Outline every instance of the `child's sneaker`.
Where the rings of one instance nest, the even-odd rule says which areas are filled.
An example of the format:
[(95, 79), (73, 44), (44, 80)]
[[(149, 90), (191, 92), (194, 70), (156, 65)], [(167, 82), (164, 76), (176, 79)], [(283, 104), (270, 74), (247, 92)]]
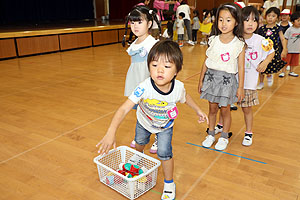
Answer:
[(294, 72), (289, 72), (288, 76), (289, 74), (289, 76), (298, 77), (298, 76), (299, 75)]
[(273, 75), (269, 76), (267, 76), (267, 83), (270, 88), (273, 84)]
[(223, 126), (219, 124), (217, 124), (215, 128), (215, 134), (221, 133), (223, 130)]
[(289, 64), (286, 68), (286, 70), (290, 71), (290, 66)]
[(260, 90), (264, 88), (264, 84), (265, 83), (261, 82), (257, 85), (257, 89)]
[(155, 134), (155, 140), (153, 144), (150, 149), (150, 153), (155, 154), (157, 153), (158, 146), (157, 145), (157, 137)]
[(279, 77), (282, 78), (285, 76), (285, 73), (283, 72), (279, 74)]
[(232, 104), (230, 106), (230, 110), (237, 110), (238, 108), (236, 105)]
[(211, 135), (206, 136), (206, 139), (202, 142), (202, 146), (207, 147), (207, 148), (211, 147), (215, 140), (215, 137)]
[(193, 41), (189, 40), (187, 43), (193, 46), (195, 45)]
[(133, 140), (130, 145), (130, 147), (135, 148), (135, 144), (136, 144), (134, 140)]
[(162, 197), (161, 195), (161, 200), (175, 200), (176, 192), (176, 186), (174, 182), (172, 183), (164, 183), (164, 187)]
[(217, 145), (216, 143), (215, 148), (217, 150), (221, 150), (221, 151), (226, 149), (227, 148), (228, 140), (228, 139), (221, 137), (218, 139)]
[(252, 144), (252, 136), (254, 135), (246, 133), (245, 134), (244, 138), (242, 144), (242, 145), (247, 146), (251, 146)]

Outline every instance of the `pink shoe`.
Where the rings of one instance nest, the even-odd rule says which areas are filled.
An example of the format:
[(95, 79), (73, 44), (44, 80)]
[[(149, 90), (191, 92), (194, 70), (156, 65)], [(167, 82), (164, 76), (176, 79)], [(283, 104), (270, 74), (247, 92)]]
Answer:
[(151, 147), (149, 152), (153, 154), (156, 154), (157, 152), (157, 147), (158, 149), (157, 144), (157, 136), (155, 136), (155, 140), (152, 146)]
[(130, 147), (135, 148), (135, 141), (133, 140), (130, 145)]

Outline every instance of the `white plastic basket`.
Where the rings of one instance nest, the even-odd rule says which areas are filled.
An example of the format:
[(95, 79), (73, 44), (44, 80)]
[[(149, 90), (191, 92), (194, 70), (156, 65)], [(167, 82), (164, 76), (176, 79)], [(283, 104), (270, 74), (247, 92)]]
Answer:
[[(132, 200), (137, 198), (143, 194), (148, 191), (156, 185), (157, 176), (158, 168), (161, 163), (160, 161), (126, 146), (120, 146), (115, 150), (110, 150), (109, 153), (101, 156), (97, 156), (94, 161), (97, 165), (100, 182), (106, 185), (120, 193), (126, 197)], [(130, 158), (135, 155), (139, 155), (141, 159), (138, 163), (138, 166), (147, 168), (147, 172), (133, 178), (129, 178), (117, 172), (119, 168), (120, 163), (127, 163)]]

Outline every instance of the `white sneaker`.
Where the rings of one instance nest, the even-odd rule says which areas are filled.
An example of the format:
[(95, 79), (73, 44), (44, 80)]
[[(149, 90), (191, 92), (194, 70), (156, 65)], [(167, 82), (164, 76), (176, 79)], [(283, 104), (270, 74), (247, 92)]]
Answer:
[(135, 148), (135, 144), (136, 144), (134, 140), (133, 140), (130, 145), (130, 147)]
[(285, 76), (285, 73), (283, 72), (279, 74), (280, 79), (281, 78)]
[(215, 140), (215, 137), (211, 136), (213, 135), (209, 135), (205, 137), (207, 138), (202, 142), (202, 146), (207, 147), (207, 148), (211, 147)]
[(223, 126), (222, 126), (218, 124), (217, 124), (215, 128), (215, 134), (221, 133), (223, 130)]
[(150, 149), (150, 153), (155, 154), (157, 153), (158, 146), (157, 145), (157, 137), (155, 134), (155, 140), (153, 144)]
[(195, 45), (193, 41), (189, 40), (187, 43), (193, 46)]
[(205, 45), (205, 43), (206, 42), (202, 41), (201, 40), (200, 45)]
[(242, 145), (247, 146), (251, 146), (252, 144), (252, 139), (253, 135), (251, 133), (251, 137), (250, 134), (245, 134), (242, 144)]
[(260, 90), (264, 88), (264, 83), (262, 82), (258, 84), (257, 89)]
[(290, 71), (288, 70), (290, 70), (290, 66), (288, 65), (286, 68), (286, 70)]
[(229, 143), (228, 139), (221, 137), (218, 139), (217, 145), (216, 143), (215, 148), (217, 150), (221, 150), (221, 151), (226, 149), (227, 147), (228, 141)]
[(172, 183), (164, 183), (164, 187), (162, 197), (161, 195), (161, 200), (175, 200), (176, 192), (176, 186), (174, 182)]
[(288, 74), (289, 76), (298, 77), (298, 73), (297, 75), (295, 72), (291, 72)]
[(273, 84), (273, 75), (269, 76), (267, 76), (267, 83), (270, 88)]

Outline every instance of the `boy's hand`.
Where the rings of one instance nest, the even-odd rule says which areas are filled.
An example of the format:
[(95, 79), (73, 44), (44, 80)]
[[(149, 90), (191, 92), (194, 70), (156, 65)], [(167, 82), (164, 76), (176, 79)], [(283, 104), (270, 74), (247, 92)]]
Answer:
[(209, 124), (209, 121), (207, 115), (201, 111), (198, 111), (197, 114), (199, 117), (198, 123), (202, 123), (206, 121), (207, 121), (207, 124)]
[(285, 49), (284, 49), (281, 54), (281, 58), (286, 58), (287, 54), (287, 50)]
[(110, 151), (111, 146), (113, 146), (115, 150), (116, 148), (115, 136), (114, 134), (110, 134), (108, 132), (96, 146), (97, 147), (99, 147), (98, 153), (101, 155), (108, 153), (109, 149)]
[(241, 87), (239, 87), (237, 91), (238, 102), (241, 102), (244, 98), (245, 97), (244, 94), (244, 89)]

